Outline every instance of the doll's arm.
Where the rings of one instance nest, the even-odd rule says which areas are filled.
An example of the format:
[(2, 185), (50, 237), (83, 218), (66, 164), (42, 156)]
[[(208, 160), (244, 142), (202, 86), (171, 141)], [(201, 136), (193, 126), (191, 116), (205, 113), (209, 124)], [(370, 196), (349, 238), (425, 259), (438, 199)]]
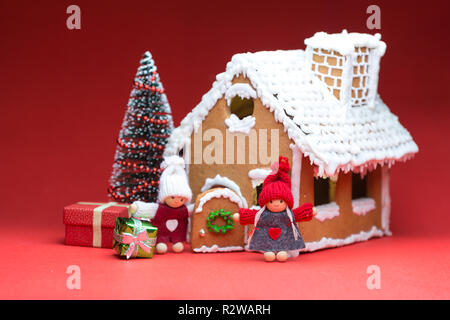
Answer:
[(258, 210), (254, 209), (250, 209), (242, 208), (240, 209), (239, 210), (239, 221), (241, 225), (254, 224), (255, 217)]
[(310, 203), (306, 203), (297, 208), (293, 209), (293, 213), (296, 221), (299, 222), (303, 222), (310, 221), (315, 215), (314, 209), (312, 204)]
[(153, 219), (156, 214), (158, 208), (158, 204), (156, 203), (148, 203), (141, 201), (136, 201), (130, 206), (129, 211), (132, 215), (134, 217), (138, 218)]

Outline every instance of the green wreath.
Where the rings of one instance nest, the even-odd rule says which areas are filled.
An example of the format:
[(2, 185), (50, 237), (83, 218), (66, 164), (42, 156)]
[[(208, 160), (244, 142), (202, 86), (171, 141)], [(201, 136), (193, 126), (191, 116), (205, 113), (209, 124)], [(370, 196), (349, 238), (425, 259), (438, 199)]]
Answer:
[[(231, 212), (226, 212), (222, 209), (219, 210), (214, 212), (210, 212), (209, 216), (207, 218), (207, 222), (206, 226), (211, 232), (220, 233), (224, 234), (233, 229), (234, 229), (234, 225)], [(225, 225), (221, 226), (214, 224), (215, 220), (219, 217), (222, 218), (226, 223)]]

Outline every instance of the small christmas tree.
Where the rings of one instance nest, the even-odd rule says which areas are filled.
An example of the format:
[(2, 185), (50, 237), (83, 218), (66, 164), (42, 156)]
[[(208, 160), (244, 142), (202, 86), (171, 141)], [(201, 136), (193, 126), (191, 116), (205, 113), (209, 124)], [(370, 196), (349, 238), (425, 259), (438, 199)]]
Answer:
[(112, 198), (117, 201), (130, 203), (137, 200), (149, 202), (156, 202), (160, 175), (160, 165), (162, 161), (162, 155), (169, 136), (173, 128), (171, 110), (151, 54), (147, 50), (141, 60), (133, 85), (120, 133), (117, 142), (117, 146), (110, 184), (108, 191)]

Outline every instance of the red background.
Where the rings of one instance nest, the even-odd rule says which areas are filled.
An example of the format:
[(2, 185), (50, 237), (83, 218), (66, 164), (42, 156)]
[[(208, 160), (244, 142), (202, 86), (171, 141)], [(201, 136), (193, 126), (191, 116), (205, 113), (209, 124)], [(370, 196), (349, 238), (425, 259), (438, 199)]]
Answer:
[[(154, 57), (171, 105), (176, 126), (209, 89), (217, 74), (222, 72), (233, 54), (250, 51), (304, 48), (303, 40), (318, 31), (339, 32), (344, 28), (352, 32), (372, 32), (366, 28), (366, 8), (372, 1), (207, 1), (47, 1), (43, 3), (9, 0), (0, 2), (0, 85), (2, 170), (0, 191), (3, 199), (1, 213), (3, 230), (12, 235), (15, 260), (2, 253), (2, 270), (10, 290), (1, 289), (0, 298), (72, 297), (70, 291), (56, 290), (50, 285), (43, 290), (31, 285), (50, 269), (57, 270), (53, 281), (65, 281), (65, 267), (71, 258), (88, 255), (95, 262), (96, 252), (109, 261), (111, 252), (63, 246), (62, 208), (77, 201), (105, 201), (117, 137), (139, 59), (145, 50), (150, 50)], [(381, 64), (379, 91), (383, 99), (411, 133), (420, 150), (415, 159), (392, 169), (392, 214), (391, 227), (395, 237), (305, 256), (310, 260), (319, 257), (321, 264), (342, 253), (352, 257), (358, 249), (370, 256), (365, 250), (391, 250), (394, 257), (409, 256), (401, 248), (411, 248), (413, 254), (426, 251), (432, 256), (417, 260), (421, 267), (408, 260), (407, 265), (423, 269), (424, 285), (434, 282), (449, 287), (449, 224), (448, 195), (450, 176), (448, 168), (450, 127), (448, 123), (450, 112), (448, 88), (450, 66), (448, 32), (449, 2), (376, 1), (381, 8), (381, 34), (388, 47)], [(81, 7), (81, 30), (67, 30), (66, 25), (66, 7), (75, 3)], [(361, 295), (361, 297), (449, 297), (449, 290), (426, 291), (429, 295), (419, 295), (425, 288), (416, 286), (418, 295), (401, 296), (403, 290), (384, 292), (384, 296)], [(332, 295), (318, 289), (314, 298), (359, 297), (336, 283), (336, 292)], [(133, 297), (189, 298), (187, 290), (177, 294), (166, 291), (161, 296), (136, 293)], [(309, 295), (275, 295), (267, 290), (267, 296), (244, 294), (235, 297), (300, 298)], [(79, 297), (99, 298), (111, 297), (109, 288), (100, 291), (97, 295), (85, 290)], [(225, 255), (197, 257), (200, 268), (219, 259)], [(394, 239), (410, 239), (423, 239), (396, 248)], [(442, 261), (430, 280), (426, 280), (435, 259)], [(246, 258), (244, 253), (223, 258), (239, 261)], [(225, 288), (215, 297), (230, 298)], [(173, 256), (154, 259), (170, 263)], [(44, 251), (48, 259), (44, 262), (38, 258)], [(28, 279), (29, 288), (17, 279)], [(266, 264), (260, 263), (257, 268), (263, 272)], [(193, 298), (208, 298), (200, 294)], [(408, 274), (416, 280), (419, 275)], [(51, 267), (51, 260), (59, 267)]]

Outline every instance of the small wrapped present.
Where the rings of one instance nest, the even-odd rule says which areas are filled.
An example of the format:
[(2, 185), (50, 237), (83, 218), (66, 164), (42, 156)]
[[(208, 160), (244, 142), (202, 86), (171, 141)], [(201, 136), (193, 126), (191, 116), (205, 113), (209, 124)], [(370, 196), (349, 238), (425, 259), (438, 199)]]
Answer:
[(128, 217), (128, 205), (124, 204), (119, 204), (115, 202), (104, 203), (90, 202), (79, 202), (64, 208), (65, 240), (65, 245), (89, 246), (93, 247), (112, 248), (115, 223), (117, 217)]
[(116, 224), (114, 232), (113, 248), (120, 256), (124, 256), (128, 259), (138, 257), (152, 258), (153, 256), (157, 233), (158, 228), (153, 226), (149, 221), (142, 220), (134, 218), (122, 218), (118, 217), (116, 220)]

